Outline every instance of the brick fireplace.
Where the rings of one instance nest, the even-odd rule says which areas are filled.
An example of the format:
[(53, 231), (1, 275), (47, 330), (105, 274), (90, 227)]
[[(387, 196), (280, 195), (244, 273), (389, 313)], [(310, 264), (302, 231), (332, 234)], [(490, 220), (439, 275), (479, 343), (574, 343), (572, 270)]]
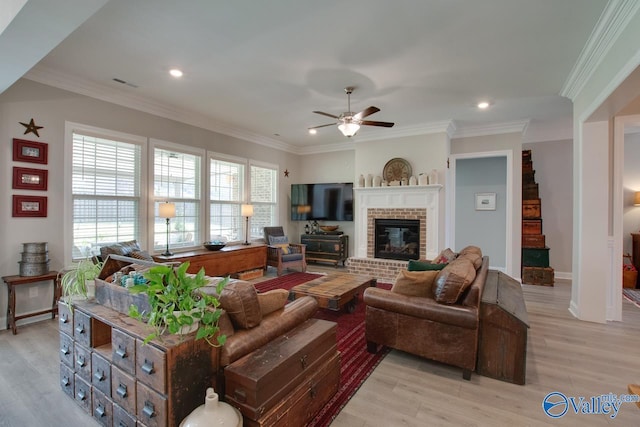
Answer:
[(376, 244), (375, 227), (376, 220), (384, 219), (415, 220), (419, 221), (418, 254), (410, 258), (431, 259), (439, 253), (439, 193), (441, 185), (421, 186), (381, 187), (354, 188), (355, 198), (354, 203), (355, 227), (354, 256), (348, 259), (349, 272), (356, 274), (370, 275), (386, 282), (392, 282), (400, 269), (406, 268), (408, 261), (375, 257), (375, 248)]

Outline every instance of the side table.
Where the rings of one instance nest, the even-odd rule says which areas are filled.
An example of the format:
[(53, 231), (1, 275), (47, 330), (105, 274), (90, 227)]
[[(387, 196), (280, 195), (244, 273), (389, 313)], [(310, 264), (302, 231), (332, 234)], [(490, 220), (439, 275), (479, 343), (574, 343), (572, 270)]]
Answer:
[[(23, 276), (15, 275), (1, 277), (7, 286), (8, 290), (7, 321), (7, 329), (11, 328), (14, 335), (18, 334), (16, 322), (22, 319), (48, 313), (52, 313), (52, 319), (54, 319), (58, 311), (57, 302), (60, 297), (61, 292), (57, 279), (58, 275), (58, 271), (51, 271), (43, 275), (37, 276)], [(52, 308), (32, 313), (16, 316), (15, 303), (16, 303), (15, 288), (17, 286), (38, 282), (42, 281), (52, 281), (54, 289), (53, 295)]]

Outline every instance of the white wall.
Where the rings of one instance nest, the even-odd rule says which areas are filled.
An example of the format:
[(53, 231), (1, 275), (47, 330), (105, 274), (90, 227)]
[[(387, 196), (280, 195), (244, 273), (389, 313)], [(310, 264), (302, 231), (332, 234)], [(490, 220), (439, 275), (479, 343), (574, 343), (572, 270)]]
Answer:
[(554, 269), (556, 278), (571, 279), (572, 263), (573, 217), (573, 183), (572, 179), (573, 167), (573, 160), (572, 156), (573, 144), (571, 140), (549, 141), (523, 144), (523, 150), (531, 150), (535, 179), (539, 186), (539, 193), (541, 200), (541, 212), (543, 220), (543, 233), (546, 239), (546, 244), (549, 248), (550, 264)]
[[(0, 248), (0, 276), (18, 274), (18, 264), (23, 242), (48, 242), (52, 269), (58, 270), (64, 267), (63, 240), (63, 154), (65, 122), (68, 121), (140, 136), (159, 139), (279, 165), (280, 171), (280, 223), (287, 224), (289, 220), (288, 195), (290, 183), (283, 175), (285, 168), (296, 173), (299, 156), (242, 140), (180, 123), (26, 80), (22, 79), (0, 95), (0, 182), (5, 183), (0, 188), (0, 197), (3, 207), (0, 211), (0, 234), (2, 241)], [(48, 190), (44, 192), (11, 190), (12, 170), (13, 166), (34, 167), (49, 170)], [(44, 195), (48, 197), (48, 216), (44, 218), (12, 218), (11, 213), (11, 199), (13, 194), (25, 194)], [(12, 138), (19, 138), (48, 143), (49, 157), (47, 165), (12, 162)], [(18, 294), (18, 314), (38, 311), (51, 305), (52, 293), (51, 284), (39, 284), (37, 297), (29, 297), (28, 286), (24, 286)], [(2, 286), (0, 290), (0, 328), (5, 324), (7, 298), (6, 287)], [(33, 134), (23, 135), (25, 128), (18, 122), (27, 122), (32, 118), (41, 128), (39, 138)], [(26, 319), (21, 322), (29, 322), (35, 319)]]

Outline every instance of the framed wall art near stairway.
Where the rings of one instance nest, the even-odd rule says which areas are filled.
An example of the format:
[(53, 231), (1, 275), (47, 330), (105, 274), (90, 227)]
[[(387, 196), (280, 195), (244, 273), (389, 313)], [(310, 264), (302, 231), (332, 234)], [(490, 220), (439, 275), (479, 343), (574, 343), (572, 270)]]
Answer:
[(47, 164), (48, 158), (48, 144), (44, 143), (19, 139), (13, 138), (13, 161), (16, 161), (34, 163)]
[(43, 196), (35, 196), (13, 195), (12, 214), (13, 217), (47, 217), (47, 197)]

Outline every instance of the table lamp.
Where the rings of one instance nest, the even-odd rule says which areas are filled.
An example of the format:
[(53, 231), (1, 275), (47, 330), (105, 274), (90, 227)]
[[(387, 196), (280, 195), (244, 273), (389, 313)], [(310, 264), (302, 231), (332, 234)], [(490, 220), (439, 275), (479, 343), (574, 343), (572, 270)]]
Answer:
[(169, 250), (170, 219), (171, 218), (175, 218), (176, 212), (175, 203), (166, 202), (159, 205), (159, 217), (166, 218), (166, 230), (167, 235), (166, 246), (166, 251), (161, 255), (166, 256), (170, 256), (174, 254)]
[(253, 216), (254, 214), (253, 205), (247, 204), (242, 204), (241, 207), (241, 216), (245, 217), (246, 219), (246, 227), (245, 240), (244, 244), (248, 245), (250, 244), (248, 240), (249, 234), (249, 217)]

